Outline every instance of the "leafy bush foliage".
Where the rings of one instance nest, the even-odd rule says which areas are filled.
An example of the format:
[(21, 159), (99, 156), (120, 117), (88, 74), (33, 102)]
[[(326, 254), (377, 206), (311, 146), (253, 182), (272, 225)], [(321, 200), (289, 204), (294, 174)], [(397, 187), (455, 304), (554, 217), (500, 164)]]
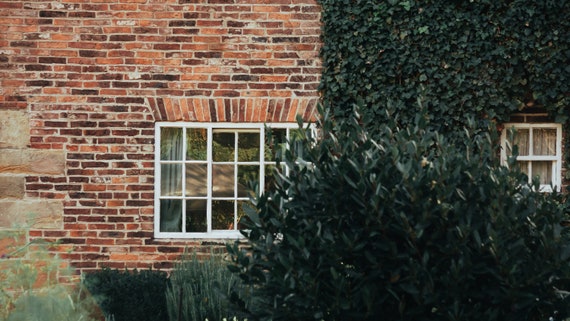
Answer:
[(167, 320), (168, 316), (166, 310), (166, 292), (169, 282), (167, 274), (164, 272), (152, 270), (130, 271), (105, 268), (85, 275), (83, 282), (98, 303), (106, 318), (116, 321), (147, 321)]
[(220, 257), (212, 254), (208, 259), (199, 259), (195, 255), (183, 257), (181, 261), (177, 263), (170, 276), (171, 287), (168, 288), (166, 296), (168, 309), (169, 321), (217, 320), (231, 320), (237, 317), (241, 320), (245, 315), (230, 304), (231, 294), (238, 291), (242, 286), (239, 278), (228, 270), (227, 265)]
[(247, 307), (254, 316), (264, 320), (487, 320), (560, 320), (569, 314), (570, 247), (568, 234), (560, 223), (567, 218), (568, 210), (562, 195), (536, 192), (538, 185), (530, 186), (524, 174), (497, 166), (497, 152), (491, 131), (474, 134), (469, 130), (465, 130), (462, 142), (452, 144), (443, 136), (428, 130), (425, 113), (416, 117), (414, 126), (404, 129), (376, 124), (378, 131), (375, 139), (371, 139), (365, 129), (371, 125), (357, 115), (334, 121), (326, 114), (322, 124), (323, 138), (316, 141), (308, 132), (303, 139), (291, 142), (290, 147), (281, 157), (290, 169), (288, 174), (276, 173), (276, 188), (254, 198), (255, 208), (248, 211), (243, 233), (248, 239), (228, 247), (234, 263), (230, 268), (249, 283), (255, 303)]
[[(358, 102), (364, 103), (369, 117), (383, 118), (387, 109), (404, 124), (413, 123), (416, 111), (412, 106), (418, 97), (425, 97), (435, 127), (441, 132), (463, 126), (467, 116), (496, 118), (504, 122), (509, 115), (523, 107), (543, 106), (562, 123), (569, 119), (567, 108), (570, 104), (570, 76), (568, 69), (570, 37), (564, 36), (570, 33), (570, 9), (566, 1), (542, 1), (528, 0), (506, 1), (480, 0), (465, 1), (403, 0), (370, 1), (358, 0), (353, 1), (319, 0), (322, 6), (323, 36), (323, 74), (321, 86), (325, 103), (335, 107), (336, 112), (350, 114), (350, 106)], [(390, 106), (386, 105), (387, 100), (395, 103)]]

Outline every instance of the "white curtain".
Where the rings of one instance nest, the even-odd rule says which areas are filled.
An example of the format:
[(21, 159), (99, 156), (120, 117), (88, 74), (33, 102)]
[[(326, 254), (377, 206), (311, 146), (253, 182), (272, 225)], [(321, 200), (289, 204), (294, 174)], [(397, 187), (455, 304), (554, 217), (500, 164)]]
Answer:
[[(161, 161), (180, 161), (180, 163), (161, 163), (161, 196), (182, 196), (183, 165), (181, 162), (183, 159), (183, 132), (181, 128), (161, 128)], [(170, 199), (161, 199), (161, 214), (160, 230), (163, 232), (182, 232), (182, 200)]]

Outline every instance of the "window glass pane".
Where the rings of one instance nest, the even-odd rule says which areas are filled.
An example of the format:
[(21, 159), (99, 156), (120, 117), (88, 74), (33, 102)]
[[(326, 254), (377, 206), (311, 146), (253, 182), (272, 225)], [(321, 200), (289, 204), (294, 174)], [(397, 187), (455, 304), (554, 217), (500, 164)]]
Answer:
[(183, 150), (182, 128), (178, 128), (163, 127), (161, 130), (161, 151), (160, 160), (182, 160)]
[(186, 196), (207, 196), (207, 164), (195, 164), (188, 163), (186, 166)]
[(217, 197), (234, 197), (234, 165), (220, 165), (214, 164), (213, 166), (212, 181), (212, 196)]
[(540, 177), (539, 182), (540, 180), (540, 184), (544, 184), (549, 185), (552, 181), (552, 161), (535, 161), (533, 162), (532, 163), (532, 173), (533, 177), (539, 176)]
[(174, 200), (164, 199), (160, 201), (160, 232), (182, 232), (182, 200)]
[(207, 160), (207, 130), (204, 128), (187, 128), (187, 160)]
[(232, 230), (234, 226), (234, 201), (216, 200), (212, 200), (212, 230)]
[(271, 134), (271, 141), (266, 142), (265, 153), (265, 160), (270, 161), (274, 161), (279, 153), (284, 152), (286, 145), (286, 129), (272, 129)]
[(259, 161), (260, 143), (260, 133), (238, 133), (238, 161)]
[(514, 135), (515, 141), (514, 145), (518, 145), (519, 156), (528, 156), (529, 154), (529, 130), (527, 129), (519, 129), (521, 128), (517, 129)]
[(257, 165), (239, 165), (238, 168), (238, 197), (246, 197), (250, 196), (250, 181), (259, 181), (259, 175), (260, 167)]
[(161, 164), (161, 196), (182, 196), (182, 164)]
[(556, 155), (556, 141), (557, 133), (556, 129), (550, 128), (534, 128), (533, 131), (533, 151), (534, 155)]
[(186, 232), (207, 232), (207, 200), (203, 199), (199, 200), (186, 200)]
[(213, 136), (212, 149), (213, 157), (213, 161), (223, 162), (234, 161), (235, 145), (235, 133), (219, 132), (214, 131)]
[(520, 170), (528, 176), (529, 174), (529, 170), (528, 165), (529, 167), (529, 162), (527, 161), (520, 161), (516, 163), (519, 165)]
[(237, 205), (237, 215), (238, 225), (237, 229), (240, 230), (245, 228), (242, 223), (242, 220), (246, 215), (244, 208), (245, 207), (252, 207), (252, 205), (250, 202), (244, 201), (239, 201)]
[(285, 166), (283, 165), (278, 167), (275, 165), (269, 165), (265, 167), (265, 182), (264, 191), (266, 192), (270, 189), (274, 188), (276, 182), (275, 177), (275, 169), (279, 169), (281, 173), (285, 173)]

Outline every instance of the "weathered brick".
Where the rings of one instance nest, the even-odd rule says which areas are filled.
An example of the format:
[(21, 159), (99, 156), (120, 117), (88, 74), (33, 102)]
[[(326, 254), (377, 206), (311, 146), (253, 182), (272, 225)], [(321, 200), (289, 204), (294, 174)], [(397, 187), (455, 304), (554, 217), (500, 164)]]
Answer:
[(9, 8), (25, 8), (30, 16), (4, 18), (2, 25), (9, 25), (2, 46), (8, 54), (0, 53), (0, 71), (9, 72), (3, 80), (0, 107), (6, 117), (0, 117), (0, 173), (15, 180), (26, 179), (21, 190), (0, 191), (0, 199), (61, 202), (63, 229), (46, 234), (74, 245), (81, 250), (68, 256), (75, 266), (84, 270), (99, 268), (103, 265), (132, 268), (145, 264), (168, 268), (186, 245), (197, 247), (220, 246), (192, 242), (153, 240), (154, 186), (154, 121), (294, 121), (297, 113), (310, 118), (318, 100), (319, 7), (315, 1), (274, 0), (252, 5), (250, 0), (213, 0), (198, 4), (193, 1), (169, 1), (127, 0), (111, 3), (93, 0), (58, 5), (51, 2), (5, 2)]
[(42, 17), (65, 17), (67, 16), (67, 12), (63, 11), (49, 11), (41, 10), (43, 11), (39, 11), (39, 16)]

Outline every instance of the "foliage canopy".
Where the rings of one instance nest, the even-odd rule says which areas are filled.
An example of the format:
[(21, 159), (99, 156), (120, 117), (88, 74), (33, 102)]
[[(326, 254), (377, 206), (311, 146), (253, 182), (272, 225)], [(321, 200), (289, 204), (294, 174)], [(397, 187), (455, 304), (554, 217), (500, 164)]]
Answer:
[(486, 118), (504, 121), (514, 112), (524, 107), (543, 106), (559, 122), (568, 121), (570, 101), (570, 36), (570, 5), (568, 1), (536, 0), (513, 0), (505, 1), (483, 0), (428, 1), (410, 0), (319, 0), (322, 6), (323, 38), (322, 58), (323, 62), (323, 75), (321, 85), (325, 104), (334, 107), (337, 114), (350, 113), (351, 106), (357, 102), (367, 107), (362, 112), (381, 121), (387, 115), (397, 118), (404, 124), (412, 122), (417, 109), (411, 107), (420, 96), (426, 101), (432, 123), (440, 132), (462, 128), (468, 118)]
[(458, 146), (435, 132), (426, 129), (425, 117), (417, 116), (414, 125), (404, 130), (393, 130), (391, 125), (380, 125), (374, 140), (365, 131), (362, 117), (341, 118), (335, 123), (326, 116), (322, 125), (324, 137), (316, 141), (309, 137), (291, 142), (291, 148), (282, 155), (282, 159), (292, 171), (287, 175), (277, 173), (275, 189), (258, 196), (244, 223), (246, 242), (229, 248), (234, 264), (230, 267), (251, 285), (255, 304), (248, 309), (257, 318), (271, 320), (489, 320), (557, 320), (568, 315), (568, 298), (566, 290), (570, 289), (570, 239), (561, 224), (568, 212), (561, 195), (536, 192), (538, 182), (528, 185), (524, 174), (497, 166), (496, 152), (489, 133), (474, 135), (467, 129), (463, 135), (463, 146)]

